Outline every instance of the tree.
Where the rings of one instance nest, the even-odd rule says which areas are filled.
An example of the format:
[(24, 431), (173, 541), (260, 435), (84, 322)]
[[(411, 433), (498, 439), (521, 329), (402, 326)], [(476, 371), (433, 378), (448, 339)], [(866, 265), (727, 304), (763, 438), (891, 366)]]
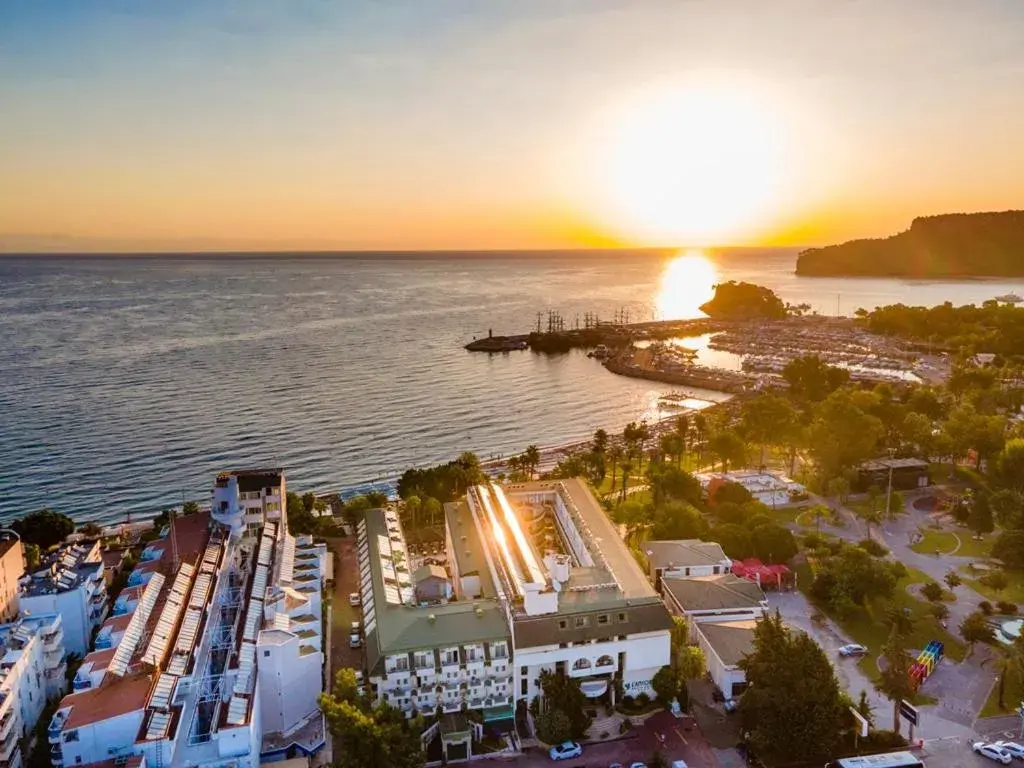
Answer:
[(972, 649), (976, 642), (990, 643), (994, 641), (995, 637), (994, 631), (984, 614), (979, 611), (975, 611), (966, 617), (960, 625), (960, 632), (964, 640), (968, 642)]
[(524, 464), (524, 469), (526, 469), (531, 480), (535, 475), (540, 462), (540, 452), (537, 445), (531, 443), (527, 448), (523, 454)]
[(679, 452), (677, 458), (677, 466), (682, 466), (682, 462), (685, 455), (689, 439), (690, 431), (690, 424), (688, 416), (684, 413), (676, 417), (675, 424), (675, 434), (678, 439)]
[(992, 556), (1000, 560), (1006, 568), (1017, 570), (1024, 569), (1024, 530), (1005, 530), (995, 540), (992, 547)]
[(35, 544), (42, 550), (46, 550), (60, 543), (76, 529), (70, 517), (48, 509), (42, 509), (12, 522), (9, 527), (18, 534), (24, 544)]
[(700, 538), (707, 533), (708, 526), (702, 515), (691, 505), (685, 502), (669, 502), (664, 507), (653, 509), (653, 527), (651, 533), (652, 538), (656, 540), (667, 540)]
[(1024, 529), (1024, 498), (1019, 491), (1003, 488), (990, 495), (989, 502), (994, 518), (1003, 529)]
[(954, 589), (962, 583), (962, 581), (958, 574), (954, 571), (950, 571), (945, 574), (944, 581), (951, 590)]
[(995, 482), (1001, 487), (1019, 493), (1024, 493), (1024, 438), (1015, 438), (1006, 442), (996, 462), (994, 477)]
[(706, 666), (706, 661), (704, 653), (698, 646), (690, 645), (685, 645), (679, 652), (676, 658), (677, 670), (682, 681), (697, 679), (703, 676)]
[(784, 625), (778, 612), (757, 623), (754, 633), (753, 651), (738, 663), (746, 674), (749, 687), (738, 705), (742, 726), (749, 734), (749, 743), (761, 757), (776, 761), (821, 761), (833, 755), (847, 720), (846, 699), (840, 689), (830, 662), (820, 647), (804, 632), (791, 633)]
[(998, 571), (992, 571), (982, 576), (979, 580), (980, 583), (991, 588), (997, 592), (1000, 592), (1008, 586), (1009, 580), (1005, 573)]
[(728, 481), (721, 484), (715, 489), (712, 500), (715, 505), (726, 503), (734, 503), (739, 505), (743, 505), (753, 500), (753, 496), (748, 489), (739, 483)]
[(621, 447), (617, 444), (612, 444), (607, 451), (607, 457), (610, 464), (610, 473), (612, 478), (612, 482), (610, 491), (614, 492), (616, 484), (616, 466), (623, 458), (624, 453)]
[(286, 505), (289, 531), (298, 534), (312, 533), (315, 520), (312, 514), (312, 500), (308, 509), (302, 498), (296, 492), (286, 492)]
[(746, 457), (746, 446), (743, 440), (736, 432), (729, 430), (715, 432), (708, 442), (708, 447), (712, 454), (718, 457), (721, 463), (723, 472), (728, 472), (730, 465), (735, 466), (745, 463)]
[(604, 453), (608, 447), (609, 441), (609, 436), (606, 430), (600, 428), (595, 431), (593, 438), (592, 449), (592, 453)]
[(102, 528), (97, 524), (93, 522), (88, 522), (78, 527), (77, 532), (88, 538), (99, 538), (102, 534)]
[(41, 557), (40, 548), (38, 545), (30, 543), (27, 544), (23, 543), (23, 552), (25, 560), (27, 572), (31, 573), (38, 567)]
[(198, 502), (194, 500), (184, 502), (182, 509), (182, 515), (184, 516), (196, 514), (200, 511), (200, 506)]
[(707, 439), (708, 429), (707, 417), (702, 413), (699, 412), (693, 415), (693, 428), (696, 440), (696, 446), (698, 450), (698, 467), (703, 465), (704, 452), (705, 444)]
[(914, 692), (914, 684), (909, 674), (910, 669), (914, 662), (906, 647), (905, 640), (906, 636), (899, 624), (894, 624), (882, 654), (885, 663), (879, 677), (878, 688), (893, 704), (893, 729), (898, 735), (900, 726), (899, 719), (899, 701), (910, 698)]
[(764, 466), (766, 447), (781, 445), (797, 420), (797, 413), (789, 401), (775, 394), (767, 393), (749, 400), (743, 406), (741, 421), (741, 429), (748, 439), (760, 447), (760, 457), (759, 466)]
[(312, 491), (302, 494), (301, 501), (305, 510), (310, 513), (313, 511), (316, 500), (316, 496)]
[(811, 594), (819, 601), (839, 610), (847, 610), (853, 606), (863, 606), (871, 599), (892, 597), (898, 579), (894, 569), (894, 564), (876, 559), (860, 547), (843, 546), (838, 552), (822, 561), (811, 586)]
[(702, 499), (702, 489), (699, 480), (689, 473), (674, 466), (653, 464), (648, 466), (648, 480), (655, 504), (660, 504), (668, 500), (685, 501), (694, 505), (700, 504)]
[(707, 536), (709, 540), (719, 543), (727, 556), (735, 560), (743, 560), (753, 556), (753, 545), (750, 532), (743, 527), (733, 524), (720, 524), (711, 529)]
[(974, 494), (971, 505), (970, 514), (968, 518), (968, 526), (975, 534), (980, 535), (989, 533), (994, 530), (994, 523), (988, 494), (979, 490)]
[(372, 707), (367, 697), (358, 695), (353, 670), (343, 669), (338, 672), (332, 692), (320, 694), (320, 705), (332, 734), (335, 751), (334, 758), (336, 768), (365, 768), (369, 766), (385, 765), (397, 768), (422, 768), (425, 762), (415, 721), (408, 720), (401, 712), (386, 705)]
[(580, 687), (580, 680), (543, 669), (539, 677), (543, 694), (544, 712), (558, 710), (565, 714), (570, 723), (569, 738), (579, 739), (584, 736), (592, 720), (586, 710), (587, 700)]
[(880, 523), (882, 516), (882, 501), (885, 495), (881, 488), (876, 485), (871, 485), (868, 490), (867, 495), (868, 507), (858, 507), (855, 511), (858, 517), (865, 522), (867, 529), (867, 537), (871, 537), (872, 525)]
[(678, 674), (671, 666), (664, 666), (652, 677), (651, 684), (659, 702), (665, 706), (669, 706), (676, 697), (682, 684)]
[(791, 531), (777, 523), (771, 522), (767, 524), (754, 527), (751, 534), (754, 556), (766, 563), (772, 564), (779, 563), (785, 563), (794, 558), (799, 550), (798, 545)]
[(713, 298), (700, 306), (701, 311), (713, 318), (738, 319), (764, 318), (769, 319), (784, 319), (787, 314), (786, 305), (773, 291), (765, 287), (745, 282), (733, 280), (716, 285)]
[(823, 476), (832, 477), (842, 475), (844, 470), (859, 464), (876, 453), (878, 443), (883, 433), (883, 428), (879, 419), (866, 413), (856, 406), (847, 392), (837, 391), (830, 395), (815, 408), (813, 421), (808, 432), (808, 445)]
[(937, 602), (941, 600), (943, 595), (942, 587), (936, 581), (927, 581), (921, 588), (921, 593), (928, 601)]
[(558, 709), (548, 709), (537, 716), (534, 721), (537, 738), (547, 744), (559, 744), (572, 738), (572, 728), (568, 715)]
[(848, 370), (826, 365), (816, 354), (792, 359), (784, 368), (782, 372), (783, 377), (789, 384), (791, 393), (798, 399), (814, 403), (822, 400), (849, 381), (850, 375)]

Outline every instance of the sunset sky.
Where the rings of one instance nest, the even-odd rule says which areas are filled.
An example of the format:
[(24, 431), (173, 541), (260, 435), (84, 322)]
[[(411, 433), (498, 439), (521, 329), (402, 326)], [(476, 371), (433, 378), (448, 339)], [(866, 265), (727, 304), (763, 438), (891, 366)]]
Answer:
[(0, 5), (0, 250), (322, 249), (582, 247), (598, 245), (811, 244), (898, 232), (917, 214), (1024, 208), (1024, 2), (1013, 0), (486, 0), (193, 1), (11, 0)]

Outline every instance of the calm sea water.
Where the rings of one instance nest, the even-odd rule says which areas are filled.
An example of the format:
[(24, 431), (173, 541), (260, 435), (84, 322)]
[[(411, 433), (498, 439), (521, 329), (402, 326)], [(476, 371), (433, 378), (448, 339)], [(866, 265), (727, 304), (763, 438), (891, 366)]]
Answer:
[(658, 396), (671, 388), (612, 375), (580, 352), (550, 358), (526, 352), (490, 356), (465, 352), (461, 346), (476, 335), (526, 331), (549, 309), (561, 311), (567, 325), (591, 311), (610, 321), (617, 310), (629, 310), (631, 320), (693, 316), (716, 280), (743, 279), (771, 286), (790, 302), (807, 302), (826, 314), (885, 303), (977, 302), (1021, 287), (999, 282), (926, 282), (796, 278), (793, 251), (770, 250), (670, 257), (645, 254), (585, 255), (577, 254), (402, 257), (288, 258), (0, 258), (0, 520), (47, 505), (82, 520), (111, 521), (153, 512), (185, 498), (205, 498), (215, 471), (270, 463), (286, 467), (292, 488), (330, 490), (451, 457), (469, 448), (484, 457), (587, 436), (598, 426), (616, 428), (635, 418), (655, 418)]

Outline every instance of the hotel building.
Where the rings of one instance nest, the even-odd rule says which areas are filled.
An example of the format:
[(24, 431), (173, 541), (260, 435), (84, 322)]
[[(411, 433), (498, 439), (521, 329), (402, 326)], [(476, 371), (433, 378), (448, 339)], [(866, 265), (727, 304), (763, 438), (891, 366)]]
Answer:
[[(0, 660), (0, 764), (7, 768), (22, 768), (24, 757), (21, 748), (22, 741), (31, 735), (48, 700), (64, 693), (66, 669), (61, 618), (58, 614), (22, 618), (0, 627), (0, 650), (3, 654)], [(49, 749), (43, 743), (38, 749)]]
[(484, 721), (512, 717), (515, 704), (541, 696), (540, 675), (545, 670), (577, 678), (585, 695), (614, 704), (617, 688), (627, 694), (650, 693), (652, 676), (670, 661), (672, 619), (659, 596), (584, 483), (577, 480), (472, 487), (462, 501), (446, 505), (445, 556), (409, 551), (396, 513), (390, 510), (370, 510), (358, 527), (358, 548), (369, 676), (375, 697), (407, 712), (455, 713), (464, 707), (481, 711)]
[[(97, 650), (86, 656), (75, 678), (73, 693), (63, 698), (47, 730), (55, 767), (141, 759), (150, 768), (206, 766), (251, 768), (295, 748), (311, 755), (324, 744), (324, 723), (316, 700), (322, 689), (323, 646), (320, 607), (326, 547), (289, 535), (282, 521), (267, 521), (270, 494), (261, 489), (259, 513), (242, 503), (239, 478), (255, 476), (251, 471), (218, 476), (213, 490), (214, 510), (175, 518), (158, 541), (151, 543), (114, 605), (114, 615), (97, 637)], [(280, 479), (274, 487), (283, 495), (284, 479), (276, 469), (261, 475)]]
[(56, 613), (62, 615), (65, 653), (83, 656), (88, 653), (92, 632), (103, 623), (109, 609), (101, 548), (98, 540), (85, 540), (71, 544), (66, 544), (46, 559), (39, 569), (21, 579), (19, 598), (21, 612), (26, 615), (46, 615)]

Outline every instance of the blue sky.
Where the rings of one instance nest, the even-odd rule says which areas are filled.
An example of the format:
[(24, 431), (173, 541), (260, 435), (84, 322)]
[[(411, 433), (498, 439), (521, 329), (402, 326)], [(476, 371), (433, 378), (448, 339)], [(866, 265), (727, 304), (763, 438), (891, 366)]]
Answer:
[(789, 148), (781, 203), (752, 216), (760, 228), (736, 238), (823, 240), (901, 229), (916, 214), (1022, 206), (1024, 118), (1024, 4), (1015, 0), (772, 0), (513, 0), (385, 0), (341, 2), (12, 2), (0, 5), (0, 238), (9, 243), (72, 241), (96, 245), (161, 246), (179, 241), (260, 247), (498, 247), (648, 242), (657, 235), (620, 220), (605, 193), (609, 114), (626, 109), (644, 88), (681, 89), (705, 80), (729, 90), (734, 82), (771, 109)]

